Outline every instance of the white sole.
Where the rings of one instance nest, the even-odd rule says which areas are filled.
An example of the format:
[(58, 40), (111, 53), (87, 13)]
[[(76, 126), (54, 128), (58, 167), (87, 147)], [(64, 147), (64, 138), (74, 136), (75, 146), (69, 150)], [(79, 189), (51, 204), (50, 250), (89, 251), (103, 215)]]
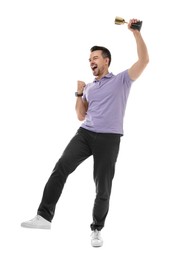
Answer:
[(91, 243), (92, 247), (102, 247), (103, 245), (103, 241), (102, 243), (97, 245), (98, 244), (95, 245)]
[(26, 224), (21, 224), (21, 227), (25, 228), (34, 229), (42, 229), (49, 230), (52, 228), (48, 226), (34, 226)]

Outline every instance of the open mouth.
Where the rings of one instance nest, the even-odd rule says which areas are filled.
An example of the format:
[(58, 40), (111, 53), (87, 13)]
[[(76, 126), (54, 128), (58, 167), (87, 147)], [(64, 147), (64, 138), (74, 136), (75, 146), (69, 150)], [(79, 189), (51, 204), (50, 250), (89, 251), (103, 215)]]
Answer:
[(93, 71), (97, 68), (97, 64), (96, 66), (95, 64), (91, 66), (91, 68)]

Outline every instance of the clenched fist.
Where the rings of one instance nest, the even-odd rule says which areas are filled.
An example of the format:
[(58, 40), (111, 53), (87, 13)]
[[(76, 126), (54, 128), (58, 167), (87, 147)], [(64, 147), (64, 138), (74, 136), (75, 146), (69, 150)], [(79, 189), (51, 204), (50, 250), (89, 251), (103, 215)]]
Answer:
[(82, 94), (84, 90), (85, 84), (86, 86), (85, 82), (81, 81), (77, 81), (77, 92), (80, 94)]

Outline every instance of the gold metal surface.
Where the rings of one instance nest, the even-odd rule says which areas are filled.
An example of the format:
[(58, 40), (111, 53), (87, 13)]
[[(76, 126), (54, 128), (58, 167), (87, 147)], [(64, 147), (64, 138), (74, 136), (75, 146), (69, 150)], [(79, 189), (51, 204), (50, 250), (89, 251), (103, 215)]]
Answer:
[(126, 20), (121, 17), (116, 16), (115, 20), (115, 24), (120, 25), (126, 23), (128, 22), (124, 21)]

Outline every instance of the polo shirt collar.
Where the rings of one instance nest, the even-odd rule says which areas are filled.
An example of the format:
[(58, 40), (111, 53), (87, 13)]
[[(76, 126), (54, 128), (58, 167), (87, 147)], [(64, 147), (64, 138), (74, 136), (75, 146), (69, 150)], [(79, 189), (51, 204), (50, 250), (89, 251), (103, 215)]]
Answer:
[(97, 82), (105, 78), (111, 78), (113, 75), (112, 71), (111, 73), (106, 74), (105, 76), (98, 80), (95, 78), (93, 82)]

